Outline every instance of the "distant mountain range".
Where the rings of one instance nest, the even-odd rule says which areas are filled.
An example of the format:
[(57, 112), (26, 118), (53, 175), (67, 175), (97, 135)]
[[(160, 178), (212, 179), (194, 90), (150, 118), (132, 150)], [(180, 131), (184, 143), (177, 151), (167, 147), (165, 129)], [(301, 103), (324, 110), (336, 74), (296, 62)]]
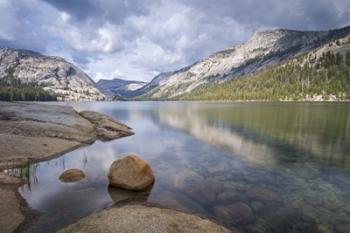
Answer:
[[(219, 100), (262, 99), (267, 100), (272, 99), (287, 100), (296, 98), (314, 100), (313, 96), (340, 96), (340, 99), (350, 98), (350, 94), (343, 90), (350, 85), (349, 77), (345, 78), (336, 72), (332, 77), (328, 77), (333, 72), (328, 72), (328, 69), (339, 69), (346, 73), (350, 65), (347, 65), (347, 54), (350, 49), (350, 26), (339, 29), (326, 31), (299, 31), (280, 29), (257, 32), (246, 42), (215, 53), (200, 61), (176, 71), (161, 73), (148, 83), (118, 79), (108, 80), (100, 80), (97, 84), (80, 69), (61, 58), (45, 56), (31, 51), (15, 49), (0, 49), (0, 78), (5, 77), (9, 71), (13, 72), (12, 76), (24, 82), (35, 82), (46, 90), (54, 93), (64, 100), (92, 100), (115, 99), (172, 99)], [(294, 77), (297, 73), (302, 76), (297, 80), (282, 81), (289, 77)], [(278, 72), (283, 72), (283, 76), (275, 76)], [(328, 90), (331, 84), (333, 90)], [(324, 99), (317, 97), (318, 101)], [(344, 58), (340, 62), (339, 57)], [(307, 78), (307, 85), (304, 83)], [(297, 66), (299, 70), (295, 70)]]
[(134, 91), (140, 89), (147, 83), (139, 81), (135, 81), (119, 79), (116, 78), (112, 80), (99, 80), (96, 84), (96, 85), (99, 89), (101, 91), (106, 95), (110, 97), (115, 97), (126, 98), (131, 96), (133, 92)]
[(330, 41), (330, 42), (308, 52), (286, 60), (280, 63), (268, 66), (261, 70), (245, 75), (235, 77), (223, 82), (212, 82), (202, 85), (187, 93), (174, 97), (174, 99), (191, 100), (227, 101), (248, 100), (298, 101), (331, 101), (350, 100), (350, 35)]

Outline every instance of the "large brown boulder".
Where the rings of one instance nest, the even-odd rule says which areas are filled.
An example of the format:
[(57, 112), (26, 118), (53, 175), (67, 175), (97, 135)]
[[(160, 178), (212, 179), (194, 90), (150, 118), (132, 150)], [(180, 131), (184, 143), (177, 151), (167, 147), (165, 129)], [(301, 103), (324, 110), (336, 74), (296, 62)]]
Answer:
[(60, 175), (59, 180), (61, 180), (63, 182), (67, 183), (80, 181), (81, 180), (86, 177), (82, 170), (76, 169), (70, 169), (65, 171)]
[(118, 160), (114, 161), (111, 166), (109, 170), (108, 178), (109, 180), (110, 186), (129, 190), (138, 191), (144, 190), (151, 187), (154, 182), (154, 174), (149, 164), (135, 155), (130, 155)]
[(232, 230), (232, 231), (222, 226), (203, 218), (193, 215), (182, 213), (178, 211), (167, 209), (163, 209), (155, 207), (150, 207), (139, 205), (131, 205), (118, 208), (113, 208), (96, 213), (84, 218), (77, 222), (59, 231), (61, 233), (88, 233), (107, 232), (130, 233), (153, 233), (157, 232), (168, 233), (229, 233), (235, 233), (238, 231)]

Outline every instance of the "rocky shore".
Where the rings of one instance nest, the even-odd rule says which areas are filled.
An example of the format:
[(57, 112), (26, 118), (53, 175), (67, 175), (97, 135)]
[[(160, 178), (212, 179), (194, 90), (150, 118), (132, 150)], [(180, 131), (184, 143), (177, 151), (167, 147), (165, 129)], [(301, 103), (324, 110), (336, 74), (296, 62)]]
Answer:
[[(3, 171), (9, 168), (18, 167), (34, 162), (45, 160), (91, 143), (98, 139), (104, 141), (115, 139), (133, 134), (131, 128), (103, 114), (91, 111), (76, 112), (73, 107), (32, 103), (0, 102), (0, 197), (2, 201), (0, 208), (0, 231), (5, 233), (16, 232), (24, 232), (28, 225), (32, 224), (33, 220), (37, 214), (34, 210), (30, 209), (20, 195), (17, 190), (26, 181), (20, 178), (9, 176)], [(233, 231), (211, 221), (198, 216), (145, 203), (149, 188), (154, 182), (153, 172), (149, 164), (135, 155), (131, 155), (112, 163), (108, 176), (110, 183), (109, 193), (115, 203), (125, 203), (90, 215), (64, 228), (60, 232), (170, 232), (197, 232), (224, 233)], [(65, 170), (58, 179), (64, 182), (78, 182), (86, 177), (81, 170), (76, 169)]]
[(68, 106), (48, 105), (44, 104), (0, 102), (0, 168), (12, 166), (19, 166), (32, 161), (37, 161), (63, 153), (93, 142), (97, 139), (106, 140), (116, 139), (125, 136), (134, 134), (129, 127), (103, 114), (90, 111), (76, 112), (72, 107)]
[[(0, 102), (0, 170), (17, 166), (21, 166), (33, 162), (43, 160), (60, 155), (66, 152), (85, 145), (92, 143), (97, 139), (104, 140), (110, 140), (133, 134), (131, 128), (101, 113), (89, 111), (81, 112), (76, 112), (72, 107), (41, 104), (12, 102)], [(20, 226), (27, 217), (24, 210), (28, 208), (20, 196), (17, 192), (17, 188), (25, 182), (22, 179), (8, 176), (4, 173), (0, 171), (0, 196), (2, 203), (0, 206), (0, 226), (1, 232), (12, 232)]]

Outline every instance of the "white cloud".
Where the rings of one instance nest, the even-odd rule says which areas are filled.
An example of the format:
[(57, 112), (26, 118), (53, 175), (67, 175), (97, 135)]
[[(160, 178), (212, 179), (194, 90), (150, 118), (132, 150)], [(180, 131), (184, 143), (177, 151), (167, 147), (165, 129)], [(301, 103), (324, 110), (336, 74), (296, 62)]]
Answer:
[(63, 16), (58, 19), (55, 24), (49, 25), (46, 27), (49, 32), (63, 39), (66, 44), (72, 48), (78, 51), (88, 52), (105, 53), (109, 53), (117, 50), (122, 47), (121, 37), (122, 39), (122, 32), (116, 27), (108, 22), (102, 25), (97, 26), (88, 24), (86, 25), (75, 25), (70, 23), (67, 17)]
[(68, 22), (69, 18), (70, 20), (70, 15), (65, 12), (61, 12), (60, 15), (61, 18), (63, 22)]

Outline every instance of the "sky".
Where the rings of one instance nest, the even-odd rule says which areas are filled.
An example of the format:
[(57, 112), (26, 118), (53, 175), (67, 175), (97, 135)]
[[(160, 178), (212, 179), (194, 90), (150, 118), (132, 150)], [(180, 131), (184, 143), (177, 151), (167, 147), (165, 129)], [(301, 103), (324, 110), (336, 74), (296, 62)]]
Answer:
[(131, 80), (138, 80), (149, 81), (160, 72), (174, 71), (204, 58), (212, 53), (246, 41), (256, 31), (275, 28), (282, 28), (302, 30), (323, 30), (342, 27), (350, 24), (350, 0), (187, 0), (6, 0), (0, 0), (0, 47), (7, 47), (33, 50), (46, 55), (60, 56), (78, 66), (95, 80), (119, 78)]

